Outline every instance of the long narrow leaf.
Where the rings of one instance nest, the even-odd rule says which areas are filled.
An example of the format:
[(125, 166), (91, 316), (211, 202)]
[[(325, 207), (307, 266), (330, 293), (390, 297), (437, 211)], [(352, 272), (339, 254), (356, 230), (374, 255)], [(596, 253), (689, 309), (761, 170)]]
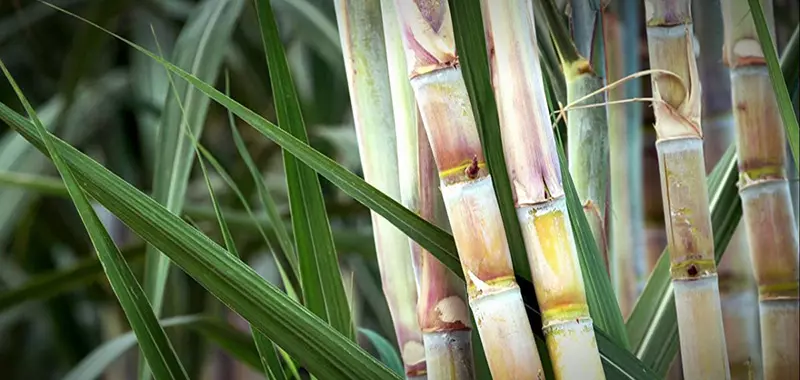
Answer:
[[(327, 324), (267, 282), (251, 268), (231, 255), (201, 232), (192, 227), (158, 203), (87, 156), (56, 137), (52, 137), (57, 150), (76, 175), (84, 190), (145, 240), (157, 248), (214, 295), (271, 339), (316, 376), (326, 379), (390, 379), (397, 378), (390, 370), (378, 362), (354, 343), (334, 330)], [(48, 152), (32, 124), (4, 104), (0, 104), (0, 118), (44, 153)]]
[[(216, 159), (208, 150), (198, 143), (198, 149), (200, 154), (207, 160), (228, 186), (239, 200), (244, 208), (250, 220), (250, 224), (255, 226), (257, 230), (264, 240), (270, 250), (275, 251), (271, 245), (265, 230), (257, 220), (240, 188), (233, 179)], [(279, 264), (278, 268), (285, 286), (290, 297), (297, 300), (297, 294), (296, 289), (299, 289), (296, 274), (292, 269), (285, 256), (278, 254), (276, 258)], [(214, 214), (218, 219), (216, 209)]]
[(575, 240), (577, 247), (590, 310), (594, 323), (602, 330), (608, 333), (615, 343), (624, 348), (629, 348), (627, 332), (620, 308), (604, 263), (584, 212), (574, 184), (565, 164), (567, 161), (562, 142), (559, 135), (557, 146), (567, 200), (567, 204), (570, 221), (576, 226), (574, 230)]
[(523, 240), (522, 233), (514, 203), (510, 181), (504, 157), (498, 117), (494, 94), (489, 77), (489, 70), (485, 36), (482, 27), (474, 27), (483, 25), (479, 1), (459, 1), (449, 0), (453, 23), (454, 35), (465, 84), (470, 97), (470, 101), (480, 135), (481, 142), (494, 187), (511, 253), (514, 271), (530, 281), (531, 273)]
[[(217, 219), (224, 242), (227, 251), (236, 257), (240, 257), (231, 233), (225, 220), (218, 202), (203, 159), (200, 155), (200, 145), (196, 138), (184, 123), (180, 127), (182, 131), (188, 135), (192, 142), (194, 154), (192, 160), (197, 156), (199, 160), (201, 170)], [(286, 379), (282, 368), (274, 346), (271, 341), (260, 332), (251, 327), (253, 337), (265, 374), (267, 374), (270, 380)], [(176, 92), (173, 92), (177, 103), (184, 118), (186, 111), (181, 100)], [(171, 88), (175, 89), (175, 85), (171, 75), (167, 72), (168, 78)], [(237, 193), (241, 198), (241, 194), (237, 189)], [(246, 202), (243, 198), (242, 200), (246, 206)]]
[[(338, 258), (335, 248), (318, 176), (311, 168), (303, 164), (289, 152), (284, 151), (283, 157), (289, 195), (295, 241), (298, 255), (303, 293), (304, 304), (317, 315), (325, 319), (336, 329), (342, 333), (351, 337), (353, 324), (339, 269)], [(304, 143), (308, 141), (299, 103), (269, 0), (255, 0), (264, 49), (266, 53), (278, 122), (279, 126)]]
[[(271, 341), (260, 332), (252, 328), (253, 338), (265, 373), (270, 380), (286, 379), (286, 376), (282, 368), (274, 346)], [(199, 161), (201, 168), (217, 218), (221, 232), (227, 251), (235, 256), (239, 256), (236, 246), (218, 203), (205, 166), (204, 161), (201, 157)]]
[(28, 102), (0, 59), (0, 67), (32, 120), (35, 127), (63, 180), (88, 233), (99, 259), (102, 263), (110, 284), (120, 303), (130, 324), (140, 341), (141, 351), (156, 375), (162, 379), (179, 379), (188, 377), (164, 332), (157, 320), (137, 280), (92, 207), (72, 171), (57, 151), (54, 139), (38, 118), (33, 108)]
[[(246, 147), (243, 139), (236, 126), (233, 114), (228, 110), (228, 119), (234, 142), (238, 152), (248, 169), (255, 184), (259, 198), (264, 208), (269, 219), (274, 224), (274, 229), (282, 254), (282, 258), (290, 264), (295, 278), (299, 278), (299, 273), (297, 259), (297, 255), (295, 251), (288, 232), (283, 223), (274, 200), (269, 191), (256, 165)], [(229, 80), (226, 74), (226, 93), (229, 88)], [(243, 198), (242, 203), (246, 203)]]
[[(78, 87), (77, 94), (71, 106), (67, 108), (66, 98), (61, 93), (39, 106), (37, 112), (44, 125), (51, 131), (58, 126), (60, 135), (67, 141), (74, 144), (79, 144), (119, 110), (119, 105), (130, 82), (125, 73), (118, 70), (112, 70), (94, 81)], [(10, 171), (30, 173), (45, 173), (48, 169), (47, 160), (36, 152), (22, 137), (14, 133), (7, 133), (0, 138), (0, 171)], [(0, 208), (0, 241), (4, 240), (16, 222), (35, 194), (21, 189), (10, 189), (2, 188), (0, 192), (0, 197), (3, 201), (4, 207)], [(61, 121), (57, 122), (60, 116)]]
[[(788, 89), (782, 73), (781, 63), (778, 58), (777, 52), (774, 44), (772, 40), (770, 29), (766, 21), (760, 0), (748, 0), (755, 27), (766, 62), (768, 71), (778, 104), (781, 117), (786, 131), (787, 137), (794, 159), (796, 171), (795, 175), (800, 175), (800, 129)], [(796, 66), (793, 70), (797, 70)]]
[[(201, 94), (193, 87), (182, 81), (169, 91), (179, 94), (179, 99), (185, 103), (186, 114), (181, 113), (181, 106), (174, 96), (167, 96), (158, 135), (153, 186), (153, 198), (165, 205), (167, 209), (179, 215), (183, 207), (186, 189), (193, 162), (192, 144), (182, 132), (182, 125), (187, 124), (194, 135), (200, 136), (209, 104), (209, 99)], [(213, 82), (216, 77), (224, 55), (218, 52), (227, 44), (242, 8), (243, 0), (205, 0), (190, 17), (186, 26), (179, 35), (174, 51), (174, 61), (189, 72), (208, 82)], [(168, 259), (152, 247), (147, 247), (144, 288), (156, 314), (160, 314), (169, 265)]]

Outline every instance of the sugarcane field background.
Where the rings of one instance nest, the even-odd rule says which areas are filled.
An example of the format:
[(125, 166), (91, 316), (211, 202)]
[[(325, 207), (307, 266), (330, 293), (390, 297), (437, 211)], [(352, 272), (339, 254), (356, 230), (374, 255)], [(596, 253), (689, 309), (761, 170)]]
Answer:
[(600, 379), (800, 379), (800, 253), (797, 224), (800, 211), (800, 1), (791, 0), (4, 0), (0, 1), (0, 323), (0, 379), (320, 379), (429, 379), (433, 380)]

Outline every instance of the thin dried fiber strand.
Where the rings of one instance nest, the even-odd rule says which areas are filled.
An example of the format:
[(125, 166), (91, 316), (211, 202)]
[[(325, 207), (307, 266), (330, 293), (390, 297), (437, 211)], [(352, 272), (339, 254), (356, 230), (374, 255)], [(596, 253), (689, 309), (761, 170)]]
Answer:
[(565, 113), (566, 111), (588, 108), (601, 107), (601, 106), (618, 104), (642, 101), (643, 102), (664, 102), (653, 98), (634, 98), (598, 103), (577, 106), (577, 104), (598, 94), (609, 91), (628, 81), (642, 77), (647, 75), (660, 74), (671, 76), (679, 81), (684, 90), (687, 90), (688, 88), (685, 82), (680, 76), (673, 72), (661, 69), (649, 69), (637, 72), (617, 80), (586, 95), (570, 103), (563, 107), (558, 111), (551, 113), (551, 117), (558, 113), (558, 116), (553, 123), (555, 125), (562, 119), (566, 118)]

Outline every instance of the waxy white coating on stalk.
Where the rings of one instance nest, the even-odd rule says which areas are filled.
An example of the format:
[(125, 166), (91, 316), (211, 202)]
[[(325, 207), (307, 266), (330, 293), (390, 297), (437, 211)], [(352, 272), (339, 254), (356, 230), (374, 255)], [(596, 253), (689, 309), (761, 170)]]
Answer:
[[(335, 7), (343, 53), (362, 167), (366, 181), (396, 200), (400, 199), (400, 191), (395, 131), (380, 9), (380, 3), (370, 0), (335, 0)], [(412, 377), (425, 373), (425, 358), (422, 336), (416, 317), (417, 295), (410, 255), (408, 249), (408, 237), (381, 216), (372, 211), (371, 216), (382, 286), (392, 318), (399, 347), (407, 376)]]
[(449, 7), (447, 1), (414, 2), (406, 0), (394, 0), (401, 21), (403, 40), (411, 81), (439, 173), (442, 194), (465, 277), (471, 307), (476, 315), (486, 313), (489, 317), (502, 313), (502, 318), (477, 318), (477, 324), (493, 379), (534, 379), (542, 375), (541, 365), (534, 339), (514, 276), (510, 253), (491, 178), (488, 173), (470, 101), (457, 59)]
[[(785, 170), (786, 160), (784, 130), (776, 98), (768, 73), (764, 57), (747, 0), (726, 0), (722, 2), (725, 27), (725, 60), (731, 70), (734, 113), (736, 122), (738, 157), (743, 218), (747, 231), (755, 278), (758, 285), (761, 323), (762, 357), (764, 378), (768, 380), (779, 379), (800, 378), (800, 304), (800, 250), (798, 246), (798, 232)], [(774, 40), (774, 21), (772, 1), (762, 0), (758, 6), (762, 7), (768, 28)]]
[[(797, 305), (795, 300), (777, 300), (761, 304), (760, 311), (760, 317), (763, 322), (761, 331), (763, 352), (770, 352), (774, 354), (763, 357), (764, 379), (789, 379), (798, 378), (796, 348), (800, 337), (798, 333)], [(763, 328), (770, 325), (770, 328)]]
[[(504, 152), (512, 185), (512, 189), (543, 321), (543, 325), (556, 379), (574, 379), (576, 359), (581, 363), (581, 379), (605, 379), (589, 315), (582, 275), (566, 206), (554, 136), (548, 113), (535, 33), (533, 7), (531, 1), (513, 0), (498, 2), (483, 0), (482, 5), (491, 67), (492, 81), (497, 101)], [(572, 329), (576, 319), (581, 321), (581, 328)]]
[[(730, 379), (724, 331), (722, 327), (722, 314), (717, 277), (708, 277), (699, 280), (683, 281), (672, 281), (676, 305), (676, 312), (679, 323), (679, 331), (681, 343), (681, 356), (685, 379)], [(716, 324), (703, 323), (711, 318), (717, 318)], [(684, 345), (683, 340), (692, 340), (694, 344)]]
[(559, 350), (550, 354), (552, 363), (567, 363), (568, 365), (555, 369), (558, 379), (604, 379), (603, 371), (597, 372), (597, 366), (603, 367), (597, 354), (598, 349), (593, 330), (593, 325), (591, 319), (583, 318), (582, 319), (570, 320), (555, 326), (545, 329), (548, 346), (552, 344), (558, 346)]
[(527, 319), (514, 318), (509, 316), (525, 314), (525, 311), (519, 288), (515, 286), (483, 295), (479, 301), (471, 303), (474, 317), (479, 327), (479, 333), (484, 347), (504, 347), (503, 352), (492, 351), (486, 350), (486, 357), (494, 379), (544, 379), (544, 374), (537, 353), (536, 360), (531, 360), (531, 353), (537, 351), (534, 339), (523, 340), (515, 338), (519, 335), (533, 334)]
[(455, 330), (453, 331), (437, 332), (425, 333), (423, 336), (427, 354), (426, 359), (428, 367), (427, 379), (475, 379), (473, 368), (474, 367), (471, 342), (471, 334), (470, 330)]
[[(740, 290), (733, 290), (727, 293), (723, 288), (720, 294), (728, 356), (730, 362), (732, 379), (748, 379), (756, 378), (756, 374), (761, 374), (761, 368), (759, 319), (758, 300), (757, 293), (748, 288), (753, 279), (731, 278), (731, 281), (744, 281), (744, 286), (739, 285)], [(726, 252), (719, 268), (721, 273), (725, 265), (725, 257), (741, 254), (746, 257), (747, 253), (740, 249), (736, 249), (742, 252)], [(731, 243), (736, 244), (736, 236), (744, 236), (743, 230), (736, 233)]]
[[(761, 374), (761, 355), (757, 288), (751, 270), (752, 266), (744, 223), (740, 221), (726, 249), (723, 257), (717, 268), (724, 330), (732, 380), (750, 380)], [(731, 143), (735, 143), (734, 122), (733, 115), (730, 111), (730, 90), (725, 90), (723, 94), (727, 103), (727, 113), (703, 118), (703, 128), (705, 133), (704, 148), (706, 172), (710, 173)], [(714, 60), (716, 66), (720, 65), (718, 56)], [(724, 72), (724, 80), (728, 80), (728, 73)], [(720, 69), (714, 66), (715, 71)], [(716, 83), (705, 81), (703, 83)], [(704, 105), (708, 104), (704, 99)]]

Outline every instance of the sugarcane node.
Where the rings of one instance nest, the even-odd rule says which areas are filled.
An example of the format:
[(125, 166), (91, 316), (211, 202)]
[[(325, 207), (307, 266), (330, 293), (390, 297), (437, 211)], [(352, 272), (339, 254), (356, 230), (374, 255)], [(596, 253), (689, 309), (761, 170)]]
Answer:
[(743, 57), (738, 57), (735, 63), (731, 68), (736, 68), (746, 66), (765, 66), (766, 62), (765, 58), (761, 57), (749, 56)]
[(455, 68), (459, 66), (459, 59), (457, 55), (452, 55), (448, 57), (451, 59), (446, 60), (443, 64), (445, 67), (450, 68)]
[(477, 155), (473, 155), (472, 162), (465, 170), (465, 175), (470, 179), (474, 179), (477, 177), (479, 170), (478, 161), (478, 157)]
[(594, 71), (589, 61), (587, 60), (581, 60), (579, 64), (575, 67), (576, 72), (579, 76), (584, 74), (595, 75)]
[(687, 272), (689, 275), (689, 276), (694, 277), (698, 274), (698, 270), (696, 266), (693, 264), (691, 264), (688, 269)]

